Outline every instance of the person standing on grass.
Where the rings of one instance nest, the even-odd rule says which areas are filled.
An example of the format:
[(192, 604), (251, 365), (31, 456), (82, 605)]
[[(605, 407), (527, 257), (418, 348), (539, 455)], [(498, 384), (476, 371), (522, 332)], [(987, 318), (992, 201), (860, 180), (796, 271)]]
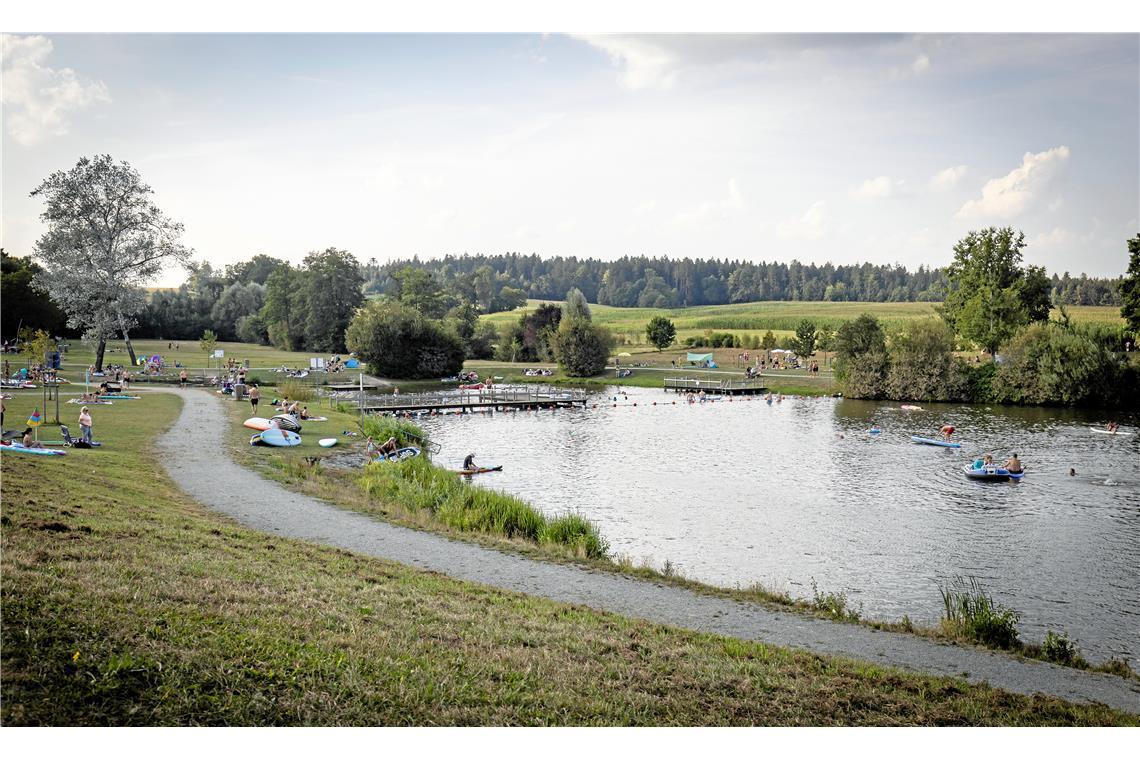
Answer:
[(251, 404), (252, 413), (256, 414), (258, 402), (260, 398), (260, 389), (255, 383), (249, 390), (249, 400)]
[(87, 406), (82, 406), (78, 420), (82, 434), (81, 439), (85, 442), (90, 444), (92, 441), (92, 428), (93, 422)]
[(185, 388), (187, 380), (187, 373), (185, 369), (181, 369), (179, 376), (180, 384), (180, 388)]

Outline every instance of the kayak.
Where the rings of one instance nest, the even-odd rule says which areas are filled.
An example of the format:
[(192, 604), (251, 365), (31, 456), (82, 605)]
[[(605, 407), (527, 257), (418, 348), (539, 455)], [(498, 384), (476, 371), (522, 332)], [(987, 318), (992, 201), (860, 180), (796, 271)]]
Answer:
[(388, 455), (381, 455), (377, 457), (375, 461), (400, 461), (414, 457), (421, 453), (419, 447), (405, 447), (397, 450), (394, 454)]
[(1106, 429), (1102, 428), (1094, 428), (1090, 427), (1089, 429), (1093, 432), (1109, 435), (1114, 435), (1127, 436), (1131, 435), (1131, 432), (1118, 430), (1116, 431), (1110, 431)]
[(922, 444), (952, 448), (960, 448), (961, 444), (959, 443), (927, 438), (918, 436), (911, 436), (912, 442)]
[(470, 475), (494, 472), (502, 471), (503, 467), (501, 464), (496, 466), (488, 467), (479, 467), (471, 469), (463, 469), (455, 471), (457, 473), (463, 475)]
[(998, 482), (1002, 482), (1011, 480), (1018, 481), (1024, 477), (1024, 472), (1013, 473), (1004, 468), (991, 465), (983, 467), (979, 469), (975, 469), (972, 464), (963, 465), (963, 471), (967, 477), (974, 480)]

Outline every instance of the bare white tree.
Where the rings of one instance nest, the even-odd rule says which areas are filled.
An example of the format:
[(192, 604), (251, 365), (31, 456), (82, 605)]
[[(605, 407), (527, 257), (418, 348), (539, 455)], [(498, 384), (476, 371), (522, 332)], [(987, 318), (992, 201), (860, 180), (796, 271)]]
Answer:
[(168, 219), (152, 200), (153, 190), (143, 182), (138, 172), (125, 162), (115, 163), (110, 155), (98, 155), (93, 158), (82, 157), (71, 170), (54, 172), (30, 194), (44, 198), (46, 206), (40, 217), (49, 227), (36, 243), (35, 256), (44, 267), (35, 280), (67, 313), (69, 326), (86, 330), (86, 337), (99, 341), (96, 364), (101, 370), (106, 340), (120, 332), (126, 342), (132, 366), (137, 362), (128, 333), (137, 323), (135, 317), (145, 305), (144, 286), (153, 280), (168, 262), (186, 263), (193, 252), (179, 242), (184, 226)]

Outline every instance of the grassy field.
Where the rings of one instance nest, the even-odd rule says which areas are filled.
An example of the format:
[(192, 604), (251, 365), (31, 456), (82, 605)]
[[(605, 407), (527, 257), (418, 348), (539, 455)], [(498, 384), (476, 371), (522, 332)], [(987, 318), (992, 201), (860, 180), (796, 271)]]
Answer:
[[(653, 316), (663, 315), (673, 321), (677, 329), (678, 344), (688, 337), (703, 335), (706, 331), (735, 333), (743, 337), (754, 334), (759, 336), (771, 329), (777, 338), (793, 334), (801, 319), (810, 319), (819, 327), (837, 328), (843, 323), (866, 313), (873, 315), (889, 326), (895, 327), (908, 320), (936, 316), (935, 303), (793, 302), (770, 301), (725, 305), (693, 307), (668, 310), (591, 305), (593, 320), (609, 329), (627, 346), (643, 346), (645, 342), (645, 326)], [(1073, 306), (1065, 308), (1075, 321), (1123, 324), (1118, 307)], [(530, 300), (525, 306), (510, 312), (500, 312), (486, 315), (482, 319), (498, 326), (514, 323), (521, 314), (536, 307), (544, 301)]]
[[(1137, 725), (1137, 716), (1040, 697), (1021, 697), (994, 689), (671, 628), (490, 589), (386, 562), (251, 531), (193, 504), (165, 476), (151, 443), (176, 419), (180, 400), (169, 394), (148, 394), (144, 399), (96, 409), (95, 430), (104, 447), (53, 459), (0, 454), (3, 474), (3, 721), (5, 725), (529, 724), (1038, 725)], [(24, 392), (7, 403), (13, 419), (26, 415), (38, 394)]]

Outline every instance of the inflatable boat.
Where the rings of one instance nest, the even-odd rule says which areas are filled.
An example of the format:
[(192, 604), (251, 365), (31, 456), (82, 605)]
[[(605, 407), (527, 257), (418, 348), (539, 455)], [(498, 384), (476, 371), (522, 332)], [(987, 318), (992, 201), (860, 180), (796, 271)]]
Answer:
[(1018, 481), (1024, 477), (1024, 471), (1013, 473), (1004, 468), (993, 465), (989, 465), (978, 468), (973, 467), (975, 463), (971, 463), (963, 466), (963, 470), (966, 476), (972, 480), (1001, 482), (1013, 480)]

